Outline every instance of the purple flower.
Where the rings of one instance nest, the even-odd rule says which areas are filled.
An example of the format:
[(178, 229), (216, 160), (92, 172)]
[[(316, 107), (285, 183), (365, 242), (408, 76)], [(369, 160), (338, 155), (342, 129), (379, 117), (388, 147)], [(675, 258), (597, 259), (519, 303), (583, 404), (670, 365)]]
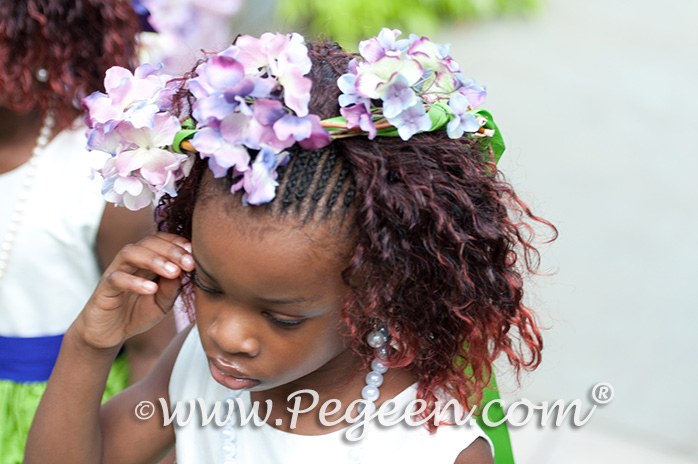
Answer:
[(106, 200), (124, 206), (132, 210), (138, 210), (152, 203), (158, 194), (165, 193), (176, 196), (175, 185), (176, 181), (189, 174), (193, 161), (192, 157), (182, 154), (178, 154), (164, 148), (172, 144), (175, 135), (181, 128), (179, 121), (167, 112), (160, 112), (153, 117), (153, 127), (134, 127), (130, 121), (122, 121), (110, 132), (106, 134), (100, 132), (101, 126), (97, 125), (90, 135), (94, 145), (106, 150), (117, 140), (116, 149), (110, 150), (113, 156), (106, 161), (102, 169), (98, 171), (104, 179), (102, 192)]
[(399, 56), (409, 45), (409, 41), (405, 39), (401, 40), (396, 40), (402, 31), (394, 29), (383, 28), (377, 36), (359, 43), (359, 52), (364, 59), (369, 63), (374, 62), (385, 56)]
[(394, 78), (392, 82), (385, 88), (382, 98), (383, 104), (383, 113), (385, 117), (389, 119), (395, 117), (404, 110), (414, 105), (417, 101), (417, 97), (404, 76), (400, 74)]
[(179, 121), (173, 116), (168, 113), (158, 113), (154, 118), (154, 128), (136, 128), (127, 123), (120, 124), (116, 130), (123, 139), (132, 143), (132, 148), (127, 149), (118, 154), (115, 160), (115, 165), (119, 175), (126, 176), (137, 169), (145, 180), (157, 187), (165, 184), (170, 171), (178, 169), (181, 161), (172, 151), (161, 148), (171, 144), (176, 134), (181, 128)]
[(448, 55), (450, 44), (445, 45), (437, 44), (425, 37), (414, 38), (406, 54), (420, 63), (423, 68), (435, 72), (450, 72), (458, 71), (451, 68), (458, 66)]
[(369, 104), (359, 104), (340, 109), (341, 114), (347, 122), (347, 129), (359, 128), (369, 134), (369, 139), (371, 140), (375, 138), (377, 134), (377, 130), (372, 117)]
[(460, 138), (464, 132), (472, 133), (478, 131), (481, 126), (473, 114), (467, 112), (469, 109), (467, 97), (459, 93), (454, 93), (449, 100), (448, 106), (454, 111), (454, 117), (447, 125), (447, 132), (450, 138)]
[(275, 197), (275, 190), (278, 185), (276, 181), (277, 175), (276, 168), (286, 159), (287, 152), (276, 153), (272, 150), (265, 147), (260, 150), (252, 164), (251, 169), (245, 172), (243, 176), (243, 187), (245, 191), (242, 198), (244, 203), (248, 203), (254, 205), (264, 204), (269, 202)]
[(197, 100), (193, 106), (193, 117), (202, 125), (208, 124), (215, 120), (219, 121), (235, 111), (239, 104), (237, 97), (246, 97), (255, 90), (255, 84), (253, 80), (246, 78), (244, 66), (234, 58), (222, 54), (211, 56), (208, 61), (198, 66), (196, 70), (198, 76), (189, 80), (189, 88)]
[(215, 2), (203, 0), (141, 0), (151, 13), (149, 22), (159, 34), (141, 34), (140, 39), (143, 51), (148, 54), (148, 62), (163, 62), (170, 73), (179, 75), (190, 70), (194, 64), (192, 60), (198, 50), (210, 50), (229, 40), (231, 20), (241, 7), (242, 0), (230, 0)]
[(89, 112), (86, 118), (89, 127), (93, 127), (97, 124), (106, 124), (112, 121), (129, 121), (135, 128), (152, 127), (154, 115), (169, 106), (169, 101), (175, 90), (173, 86), (166, 84), (170, 77), (156, 75), (158, 70), (150, 65), (145, 64), (136, 69), (135, 75), (126, 69), (116, 66), (107, 70), (104, 82), (107, 93), (95, 92), (83, 100), (83, 104)]
[(220, 132), (229, 143), (240, 143), (251, 149), (260, 149), (262, 145), (269, 145), (280, 150), (293, 144), (294, 140), (279, 140), (273, 128), (274, 123), (287, 114), (279, 100), (260, 99), (254, 101), (251, 114), (239, 113), (234, 113), (226, 117), (220, 124)]
[(297, 142), (303, 148), (309, 150), (316, 150), (328, 146), (331, 141), (328, 131), (323, 127), (322, 127), (320, 118), (317, 115), (311, 114), (303, 117), (310, 121), (310, 126), (311, 128), (310, 135), (304, 139)]
[[(302, 142), (309, 146), (324, 146), (329, 136), (316, 117), (309, 117), (308, 110), (312, 81), (304, 75), (309, 72), (311, 64), (303, 37), (297, 34), (288, 35), (266, 33), (259, 38), (240, 36), (233, 45), (220, 54), (211, 58), (196, 69), (199, 76), (191, 81), (190, 86), (197, 101), (194, 105), (193, 115), (199, 128), (210, 126), (218, 130), (228, 145), (243, 145), (250, 149), (258, 150), (265, 146), (274, 151), (280, 151), (297, 142)], [(229, 162), (215, 167), (222, 170)], [(246, 171), (238, 166), (240, 172)]]
[(257, 149), (261, 138), (258, 121), (257, 124), (252, 115), (248, 116), (242, 113), (234, 113), (225, 117), (219, 124), (219, 129), (222, 136), (229, 144), (242, 144), (250, 148)]
[(461, 75), (459, 75), (459, 80), (462, 85), (459, 90), (467, 99), (471, 107), (476, 108), (482, 105), (486, 96), (486, 87), (477, 84), (474, 79), (466, 79)]
[(222, 135), (219, 130), (210, 127), (206, 127), (197, 132), (191, 140), (192, 145), (198, 150), (202, 159), (209, 158), (208, 163), (216, 178), (223, 177), (231, 167), (235, 167), (239, 172), (243, 172), (248, 169), (250, 159), (248, 151), (243, 145), (236, 143), (229, 143)]
[(365, 101), (367, 99), (359, 95), (356, 90), (356, 81), (357, 75), (348, 73), (339, 77), (337, 81), (338, 87), (342, 93), (338, 98), (338, 102), (341, 107), (345, 107)]
[(299, 116), (306, 116), (308, 113), (308, 106), (310, 99), (310, 92), (312, 85), (312, 81), (308, 78), (303, 76), (298, 68), (294, 67), (290, 67), (279, 79), (280, 84), (284, 86), (284, 101), (287, 107), (291, 109)]
[(154, 195), (145, 181), (136, 177), (123, 177), (117, 175), (103, 179), (102, 194), (106, 201), (119, 205), (124, 206), (130, 210), (135, 211), (143, 208), (154, 202)]
[(372, 99), (380, 99), (387, 88), (398, 75), (402, 75), (406, 80), (409, 86), (416, 84), (423, 75), (423, 70), (420, 64), (413, 60), (404, 60), (397, 57), (386, 56), (373, 63), (360, 63), (357, 70), (358, 74), (356, 81), (356, 89), (359, 95)]
[(416, 104), (406, 109), (396, 116), (387, 120), (398, 129), (398, 133), (402, 140), (407, 140), (413, 135), (419, 132), (427, 131), (431, 129), (432, 123), (430, 118), (421, 102), (417, 102)]
[(104, 152), (114, 156), (124, 148), (125, 141), (123, 139), (116, 131), (112, 130), (111, 124), (104, 125), (106, 124), (97, 123), (92, 129), (88, 131), (88, 136), (87, 145), (90, 150), (96, 150)]
[(283, 98), (285, 105), (301, 117), (308, 114), (307, 107), (310, 97), (311, 80), (304, 76), (310, 71), (311, 63), (303, 37), (295, 33), (290, 35), (265, 33), (259, 39), (245, 35), (238, 37), (234, 45), (238, 50), (237, 58), (244, 66), (247, 74), (260, 76), (267, 74), (277, 79), (279, 84), (284, 88)]

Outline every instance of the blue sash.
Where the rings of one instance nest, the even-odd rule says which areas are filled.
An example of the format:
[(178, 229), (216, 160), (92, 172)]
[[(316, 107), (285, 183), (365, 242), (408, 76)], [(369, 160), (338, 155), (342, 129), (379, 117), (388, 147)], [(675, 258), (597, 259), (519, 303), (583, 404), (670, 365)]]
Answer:
[(62, 334), (56, 336), (34, 337), (25, 338), (21, 337), (6, 337), (0, 336), (0, 380), (8, 380), (16, 382), (43, 382), (48, 380), (58, 356), (63, 336)]

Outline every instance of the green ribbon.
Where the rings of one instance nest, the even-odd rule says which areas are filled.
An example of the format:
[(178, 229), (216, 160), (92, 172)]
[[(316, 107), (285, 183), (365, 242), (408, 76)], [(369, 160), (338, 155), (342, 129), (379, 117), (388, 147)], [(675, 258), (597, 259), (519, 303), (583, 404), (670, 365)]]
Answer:
[(488, 145), (492, 148), (495, 158), (495, 163), (497, 163), (506, 149), (502, 135), (491, 114), (487, 111), (483, 109), (474, 109), (467, 112), (486, 118), (485, 128), (494, 130), (494, 135), (485, 142), (484, 149), (486, 150)]
[(427, 114), (430, 118), (432, 122), (432, 128), (428, 131), (433, 131), (441, 129), (445, 127), (453, 118), (454, 114), (450, 107), (442, 103), (438, 102), (433, 104)]
[(189, 118), (182, 123), (183, 129), (177, 132), (174, 138), (173, 142), (171, 146), (176, 153), (185, 154), (185, 153), (181, 148), (181, 143), (190, 138), (199, 130), (195, 129), (195, 121), (191, 118)]

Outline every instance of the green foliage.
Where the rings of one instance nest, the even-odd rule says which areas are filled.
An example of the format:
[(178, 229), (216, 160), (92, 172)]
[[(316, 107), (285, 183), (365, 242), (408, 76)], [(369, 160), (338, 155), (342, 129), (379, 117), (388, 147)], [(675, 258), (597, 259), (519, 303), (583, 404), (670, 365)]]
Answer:
[(415, 31), (422, 35), (429, 35), (438, 29), (440, 25), (458, 20), (483, 18), (499, 14), (519, 13), (535, 9), (538, 5), (538, 0), (279, 0), (278, 12), (284, 21), (294, 24), (297, 30), (314, 35), (324, 36), (337, 41), (346, 48), (356, 50), (358, 40), (377, 35), (382, 27), (396, 28), (402, 30), (405, 35)]

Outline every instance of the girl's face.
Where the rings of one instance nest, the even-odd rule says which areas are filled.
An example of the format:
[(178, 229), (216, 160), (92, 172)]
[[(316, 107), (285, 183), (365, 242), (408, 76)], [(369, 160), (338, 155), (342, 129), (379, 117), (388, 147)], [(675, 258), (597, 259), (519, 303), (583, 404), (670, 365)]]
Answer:
[(229, 388), (261, 391), (289, 384), (300, 389), (320, 384), (330, 384), (347, 377), (347, 362), (355, 361), (340, 313), (348, 290), (341, 278), (341, 271), (347, 266), (341, 256), (347, 241), (339, 239), (331, 224), (310, 224), (301, 228), (292, 220), (270, 219), (264, 212), (241, 206), (230, 207), (230, 200), (216, 195), (196, 204), (193, 220), (192, 241), (193, 254), (197, 263), (195, 275), (195, 301), (196, 321), (212, 375), (218, 382)]

